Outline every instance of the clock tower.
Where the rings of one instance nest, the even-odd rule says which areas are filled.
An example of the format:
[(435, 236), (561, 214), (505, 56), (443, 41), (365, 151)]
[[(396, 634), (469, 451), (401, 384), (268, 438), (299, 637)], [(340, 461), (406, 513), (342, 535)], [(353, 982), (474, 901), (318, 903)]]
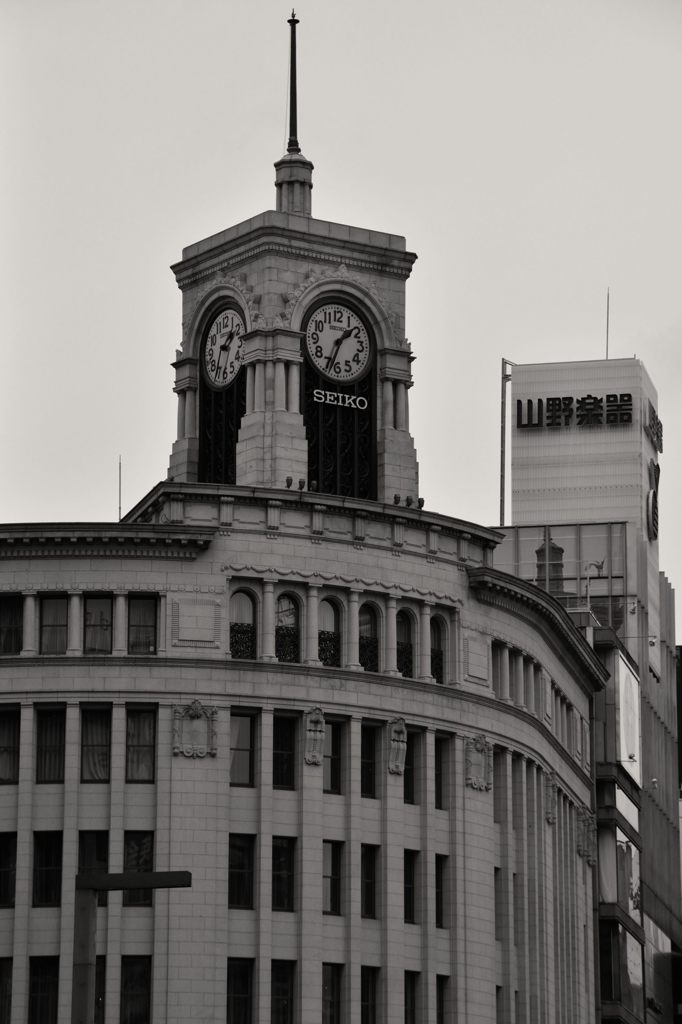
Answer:
[(291, 18), (290, 134), (286, 154), (275, 164), (276, 207), (184, 249), (182, 260), (172, 268), (183, 295), (183, 340), (175, 362), (178, 401), (178, 435), (170, 459), (169, 478), (177, 482), (282, 488), (292, 486), (328, 494), (393, 503), (395, 494), (417, 501), (418, 467), (409, 428), (408, 401), (413, 357), (405, 335), (405, 284), (416, 258), (400, 236), (314, 219), (311, 213), (313, 164), (302, 154), (297, 137), (296, 96), (296, 17)]

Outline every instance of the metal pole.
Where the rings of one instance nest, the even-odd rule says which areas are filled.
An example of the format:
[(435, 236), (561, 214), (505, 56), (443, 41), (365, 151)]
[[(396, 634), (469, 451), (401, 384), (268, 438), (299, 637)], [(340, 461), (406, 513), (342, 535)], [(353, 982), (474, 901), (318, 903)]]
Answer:
[(287, 23), (291, 26), (290, 77), (290, 124), (289, 137), (287, 149), (288, 153), (300, 153), (300, 148), (297, 137), (297, 81), (296, 58), (296, 26), (299, 22), (295, 15), (295, 11), (292, 9), (292, 14)]
[(516, 364), (507, 359), (502, 358), (501, 365), (501, 444), (500, 467), (500, 526), (505, 526), (505, 502), (506, 480), (506, 422), (507, 418), (506, 409), (506, 395), (507, 391), (506, 386), (511, 379), (511, 374), (506, 371)]

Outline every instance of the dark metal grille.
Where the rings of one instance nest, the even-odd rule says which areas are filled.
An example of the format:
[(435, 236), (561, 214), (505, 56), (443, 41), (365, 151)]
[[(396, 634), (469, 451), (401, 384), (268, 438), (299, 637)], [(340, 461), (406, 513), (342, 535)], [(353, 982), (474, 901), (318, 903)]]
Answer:
[(297, 626), (277, 626), (275, 633), (275, 651), (278, 662), (300, 662), (300, 654), (299, 631)]
[(411, 643), (397, 641), (397, 664), (398, 670), (403, 677), (413, 678), (413, 647)]
[(339, 667), (341, 663), (340, 658), (340, 654), (341, 638), (339, 633), (322, 630), (318, 632), (318, 656), (322, 664), (328, 667)]
[[(304, 419), (308, 441), (308, 485), (311, 489), (314, 481), (318, 492), (367, 499), (376, 499), (375, 375), (373, 370), (359, 382), (345, 386), (327, 381), (306, 363), (303, 374), (303, 401)], [(313, 401), (315, 389), (364, 398), (367, 402), (367, 409), (360, 410)]]
[(202, 377), (199, 394), (199, 459), (198, 482), (208, 482), (234, 484), (236, 480), (236, 445), (241, 421), (246, 409), (246, 372), (241, 370), (231, 385), (222, 392), (209, 388)]
[(239, 659), (256, 659), (256, 629), (255, 625), (247, 623), (230, 623), (230, 648), (232, 658)]
[(379, 672), (379, 649), (378, 638), (375, 636), (359, 636), (359, 662), (365, 671)]

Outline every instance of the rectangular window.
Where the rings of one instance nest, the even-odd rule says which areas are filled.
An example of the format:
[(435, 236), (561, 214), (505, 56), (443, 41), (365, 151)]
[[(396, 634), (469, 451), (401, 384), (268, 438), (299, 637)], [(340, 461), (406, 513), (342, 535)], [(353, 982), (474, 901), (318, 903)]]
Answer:
[(281, 960), (273, 960), (271, 964), (271, 1024), (294, 1024), (295, 990), (295, 971), (296, 965), (295, 961)]
[(62, 832), (58, 831), (34, 832), (33, 863), (33, 907), (59, 907), (61, 902), (62, 868)]
[[(109, 852), (109, 833), (105, 830), (84, 830), (79, 832), (79, 845), (78, 872), (85, 872), (92, 871), (108, 873)], [(106, 891), (99, 891), (97, 895), (97, 906), (106, 906), (108, 894)]]
[(325, 727), (324, 753), (323, 760), (323, 792), (341, 794), (341, 758), (342, 724), (338, 722), (326, 722)]
[(341, 875), (343, 843), (335, 841), (323, 841), (323, 913), (337, 915), (341, 914)]
[(235, 786), (253, 787), (255, 783), (255, 751), (256, 721), (254, 716), (232, 712), (230, 720), (230, 785)]
[(111, 596), (95, 596), (85, 595), (84, 600), (84, 654), (110, 654), (112, 650), (112, 612), (113, 604)]
[(96, 955), (95, 978), (95, 1007), (94, 1011), (93, 1024), (105, 1024), (106, 975), (106, 957), (103, 955)]
[(128, 654), (155, 654), (157, 649), (157, 596), (132, 596), (128, 597)]
[(449, 738), (444, 736), (436, 736), (434, 750), (434, 772), (435, 794), (435, 807), (438, 809), (447, 809), (447, 784), (449, 753)]
[(341, 1020), (342, 1000), (342, 965), (338, 964), (323, 963), (322, 968), (322, 1024), (340, 1024)]
[(31, 956), (29, 960), (29, 991), (28, 1024), (58, 1024), (59, 956)]
[(405, 1009), (404, 1018), (405, 1024), (417, 1024), (418, 1018), (417, 1014), (418, 1010), (418, 994), (419, 972), (409, 971), (405, 971), (404, 980), (404, 1005)]
[(361, 844), (361, 916), (365, 918), (376, 918), (376, 897), (378, 853), (379, 847), (367, 844)]
[(404, 798), (404, 802), (408, 804), (415, 804), (419, 801), (417, 799), (416, 778), (416, 766), (417, 746), (419, 739), (419, 734), (415, 732), (408, 732), (406, 740), (405, 759), (403, 779)]
[(110, 782), (111, 719), (111, 707), (81, 707), (81, 782)]
[(0, 957), (0, 1024), (10, 1024), (11, 1016), (12, 990), (12, 957)]
[(154, 782), (155, 776), (156, 722), (156, 709), (127, 706), (126, 711), (126, 783), (147, 783)]
[(437, 854), (435, 856), (435, 921), (437, 929), (446, 927), (445, 916), (445, 910), (447, 903), (447, 872), (448, 856)]
[(68, 640), (68, 596), (58, 597), (40, 597), (40, 634), (39, 649), (41, 654), (54, 655), (62, 655), (66, 653)]
[(65, 707), (50, 708), (38, 707), (36, 711), (36, 783), (64, 783), (65, 734)]
[(293, 911), (295, 896), (295, 861), (296, 839), (292, 837), (273, 836), (272, 843), (272, 911)]
[(17, 784), (19, 776), (20, 724), (20, 711), (18, 707), (6, 707), (0, 710), (0, 784)]
[[(449, 977), (442, 975), (436, 975), (436, 1024), (446, 1024), (446, 1020), (448, 1011), (448, 987)], [(521, 1020), (518, 1016), (516, 1020)]]
[(151, 956), (128, 956), (121, 956), (120, 1022), (120, 1024), (148, 1024), (151, 1018), (151, 998), (152, 960)]
[(253, 1024), (253, 960), (244, 958), (229, 958), (227, 966), (227, 1024)]
[[(132, 872), (147, 873), (154, 871), (154, 831), (125, 831), (124, 836), (124, 872)], [(153, 889), (136, 889), (123, 890), (123, 906), (152, 906)]]
[(418, 851), (410, 850), (404, 850), (404, 920), (408, 923), (416, 923), (416, 890)]
[(296, 739), (297, 722), (295, 718), (289, 716), (275, 715), (273, 721), (273, 788), (293, 790), (295, 785)]
[(360, 1024), (377, 1024), (378, 1020), (378, 983), (379, 967), (361, 966), (361, 1020)]
[(361, 796), (367, 798), (377, 798), (377, 750), (380, 737), (380, 728), (372, 724), (363, 724), (361, 728)]
[(496, 941), (502, 941), (504, 937), (504, 921), (506, 917), (504, 910), (501, 869), (495, 866), (494, 871), (494, 898), (495, 920), (495, 937)]
[(17, 838), (16, 832), (0, 832), (0, 907), (9, 908), (14, 907), (15, 899), (16, 862)]
[(0, 655), (19, 655), (22, 649), (23, 615), (23, 595), (2, 595), (0, 599)]
[(229, 869), (228, 892), (228, 904), (229, 908), (254, 909), (254, 871), (255, 835), (232, 833), (229, 837)]

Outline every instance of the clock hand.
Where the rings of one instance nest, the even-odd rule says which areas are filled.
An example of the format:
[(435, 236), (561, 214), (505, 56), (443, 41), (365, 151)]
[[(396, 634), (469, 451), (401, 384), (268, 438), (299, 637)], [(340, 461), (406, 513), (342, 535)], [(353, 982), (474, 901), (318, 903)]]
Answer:
[(229, 333), (225, 341), (220, 346), (218, 350), (218, 357), (215, 374), (217, 379), (220, 367), (221, 352), (228, 352), (235, 333), (234, 327)]
[(326, 369), (331, 372), (335, 364), (341, 344), (349, 337), (352, 335), (352, 329), (346, 329), (336, 340), (332, 353), (327, 359), (326, 364)]

